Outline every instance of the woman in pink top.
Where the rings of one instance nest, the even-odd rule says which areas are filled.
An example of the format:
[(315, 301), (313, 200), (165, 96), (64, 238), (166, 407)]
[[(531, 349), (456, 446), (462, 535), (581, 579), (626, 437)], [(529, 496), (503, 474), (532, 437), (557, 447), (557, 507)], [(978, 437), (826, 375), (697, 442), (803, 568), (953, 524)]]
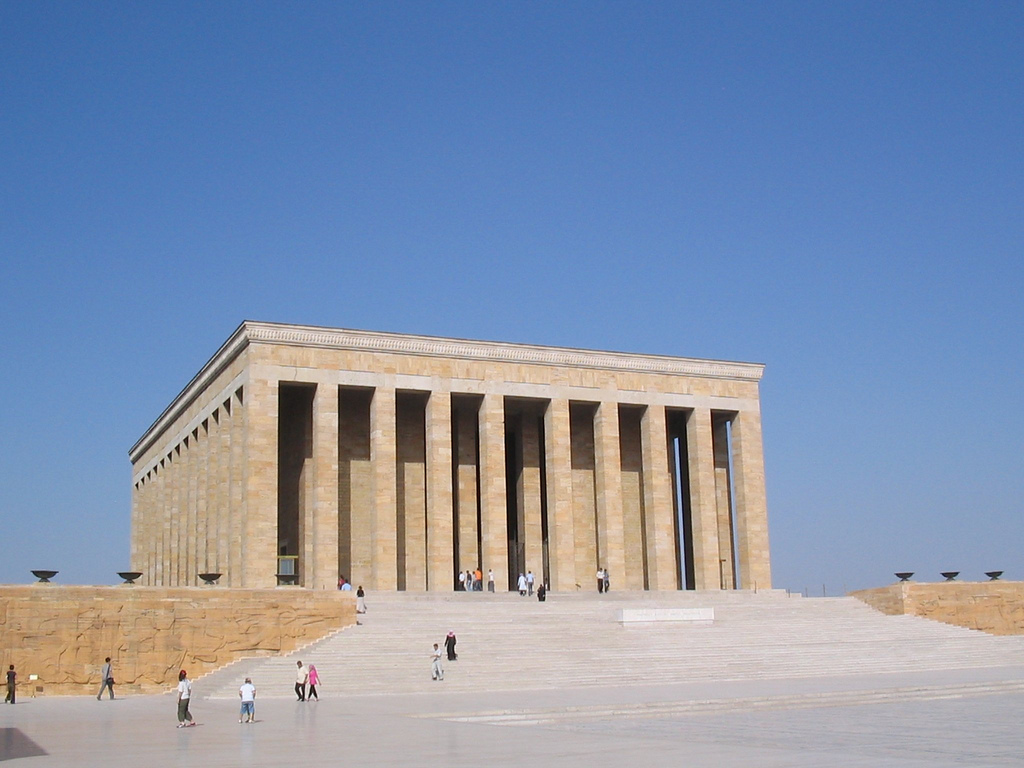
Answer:
[(317, 686), (319, 683), (319, 677), (315, 665), (310, 664), (308, 668), (309, 672), (308, 679), (309, 690), (307, 699), (314, 699), (318, 701)]

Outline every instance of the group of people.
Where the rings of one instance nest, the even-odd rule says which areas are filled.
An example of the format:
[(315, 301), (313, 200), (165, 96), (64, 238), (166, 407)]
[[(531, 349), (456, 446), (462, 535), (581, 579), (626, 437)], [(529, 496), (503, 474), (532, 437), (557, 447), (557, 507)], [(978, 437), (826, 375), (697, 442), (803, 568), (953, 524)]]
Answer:
[[(356, 608), (358, 614), (362, 614), (366, 613), (365, 597), (365, 593), (361, 584), (356, 590), (357, 605)], [(344, 575), (340, 575), (338, 581), (338, 590), (343, 591), (352, 591), (352, 583), (348, 581)]]
[(601, 566), (597, 571), (596, 578), (597, 576), (597, 587), (599, 593), (606, 593), (610, 591), (610, 584), (609, 573), (607, 569)]
[(519, 592), (521, 596), (532, 596), (534, 592), (535, 578), (531, 570), (526, 573), (527, 574), (520, 573), (518, 577), (517, 586)]
[(295, 691), (298, 701), (304, 702), (309, 699), (319, 701), (317, 687), (320, 683), (318, 673), (315, 665), (304, 666), (302, 661), (298, 659), (296, 676)]
[[(483, 575), (481, 570), (478, 568), (474, 570), (468, 570), (459, 573), (459, 589), (462, 591), (483, 591)], [(488, 570), (487, 577), (487, 590), (492, 593), (495, 592), (495, 583), (493, 570)]]

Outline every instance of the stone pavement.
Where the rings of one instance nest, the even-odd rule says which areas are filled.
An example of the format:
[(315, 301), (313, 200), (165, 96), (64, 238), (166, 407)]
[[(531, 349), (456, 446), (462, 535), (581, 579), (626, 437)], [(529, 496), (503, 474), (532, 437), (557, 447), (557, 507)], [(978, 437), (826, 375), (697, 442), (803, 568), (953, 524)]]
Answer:
[[(257, 699), (257, 723), (240, 726), (236, 701), (197, 698), (193, 708), (198, 727), (176, 729), (174, 695), (136, 696), (98, 703), (92, 696), (27, 699), (0, 708), (0, 760), (15, 766), (266, 766), (289, 765), (436, 766), (479, 768), (514, 766), (604, 767), (641, 766), (885, 767), (1024, 766), (1024, 737), (1019, 724), (1024, 705), (1024, 666), (976, 669), (792, 679), (607, 687), (485, 693), (446, 692), (442, 681), (433, 691), (418, 694), (345, 696), (304, 703), (278, 698)], [(448, 676), (458, 676), (458, 664), (450, 664)]]

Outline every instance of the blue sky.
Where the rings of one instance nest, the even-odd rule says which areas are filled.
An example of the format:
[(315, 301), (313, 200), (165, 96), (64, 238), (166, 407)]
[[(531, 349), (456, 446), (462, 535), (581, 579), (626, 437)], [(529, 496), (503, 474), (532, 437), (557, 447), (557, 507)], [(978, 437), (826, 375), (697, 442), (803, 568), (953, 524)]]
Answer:
[(949, 569), (977, 579), (993, 568), (1023, 580), (1024, 417), (1021, 391), (1024, 260), (1024, 6), (1019, 3), (573, 3), (7, 3), (0, 5), (0, 314), (4, 326), (0, 386), (0, 582), (26, 582), (31, 568), (57, 568), (66, 583), (111, 583), (128, 564), (130, 446), (243, 318), (249, 319), (764, 362), (762, 402), (775, 586), (817, 594), (889, 583), (895, 570), (914, 570), (926, 581)]

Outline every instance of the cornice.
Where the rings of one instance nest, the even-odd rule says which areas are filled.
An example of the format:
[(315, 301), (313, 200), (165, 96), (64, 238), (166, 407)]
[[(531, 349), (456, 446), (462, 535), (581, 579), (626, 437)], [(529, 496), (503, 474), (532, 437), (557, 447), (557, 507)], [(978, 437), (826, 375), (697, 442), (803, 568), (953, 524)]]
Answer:
[(727, 379), (756, 382), (760, 380), (764, 368), (763, 364), (675, 357), (473, 340), (247, 321), (242, 324), (190, 382), (132, 448), (129, 453), (133, 463), (228, 364), (250, 344), (272, 344), (432, 357), (476, 361), (594, 369), (622, 372)]
[(520, 363), (656, 374), (694, 376), (759, 381), (765, 368), (762, 364), (686, 358), (507, 343), (313, 327), (249, 322), (245, 324), (250, 342), (389, 353), (479, 361)]

